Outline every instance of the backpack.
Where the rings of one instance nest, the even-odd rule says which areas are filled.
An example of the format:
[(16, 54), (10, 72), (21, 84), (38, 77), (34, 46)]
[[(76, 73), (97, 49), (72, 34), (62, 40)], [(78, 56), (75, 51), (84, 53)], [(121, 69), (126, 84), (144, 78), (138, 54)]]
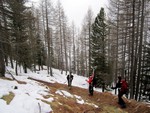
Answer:
[(122, 80), (121, 83), (121, 91), (124, 95), (125, 94), (128, 92), (128, 83), (124, 80)]

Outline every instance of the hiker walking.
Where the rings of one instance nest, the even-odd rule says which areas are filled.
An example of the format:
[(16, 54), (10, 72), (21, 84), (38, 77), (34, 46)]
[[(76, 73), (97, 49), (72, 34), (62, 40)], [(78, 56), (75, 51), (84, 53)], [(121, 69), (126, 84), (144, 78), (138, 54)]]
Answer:
[(73, 78), (72, 72), (71, 71), (69, 75), (67, 75), (68, 87), (71, 87)]
[(126, 81), (127, 80), (122, 80), (120, 76), (118, 78), (118, 83), (117, 81), (116, 87), (112, 88), (113, 89), (117, 89), (118, 87), (118, 104), (121, 105), (122, 108), (125, 108), (126, 106), (126, 105), (123, 99), (122, 98), (123, 95), (127, 93), (128, 89), (128, 85)]

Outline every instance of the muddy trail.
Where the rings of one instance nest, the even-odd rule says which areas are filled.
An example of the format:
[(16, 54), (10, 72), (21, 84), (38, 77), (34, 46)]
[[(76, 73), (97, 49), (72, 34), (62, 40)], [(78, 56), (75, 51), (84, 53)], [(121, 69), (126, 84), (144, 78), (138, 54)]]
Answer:
[[(136, 100), (129, 100), (125, 98), (124, 99), (126, 103), (127, 108), (122, 108), (117, 104), (117, 100), (118, 100), (117, 96), (110, 94), (112, 93), (107, 92), (101, 93), (102, 92), (97, 92), (95, 91), (93, 96), (89, 96), (88, 94), (88, 90), (86, 89), (81, 88), (72, 86), (72, 87), (70, 90), (67, 85), (63, 84), (55, 83), (51, 83), (40, 80), (30, 78), (28, 78), (36, 81), (40, 83), (38, 84), (44, 85), (48, 88), (50, 89), (49, 94), (43, 98), (48, 98), (53, 97), (54, 99), (54, 101), (50, 103), (46, 102), (52, 107), (53, 111), (52, 113), (150, 113), (150, 107), (147, 105), (143, 103), (135, 101)], [(80, 97), (82, 97), (78, 99), (79, 100), (85, 101), (81, 104), (77, 102), (77, 99), (78, 98), (71, 98), (60, 95), (55, 92), (59, 90), (61, 90), (69, 92), (72, 95)]]

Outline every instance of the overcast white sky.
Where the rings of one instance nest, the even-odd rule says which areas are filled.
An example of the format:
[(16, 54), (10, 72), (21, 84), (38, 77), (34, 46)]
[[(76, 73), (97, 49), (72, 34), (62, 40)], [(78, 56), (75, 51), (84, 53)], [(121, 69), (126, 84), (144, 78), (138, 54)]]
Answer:
[[(102, 7), (106, 8), (104, 7), (108, 4), (108, 0), (60, 0), (62, 4), (68, 19), (70, 23), (74, 22), (77, 27), (80, 27), (82, 25), (83, 19), (87, 13), (88, 8), (92, 8), (91, 9), (93, 12), (95, 17), (99, 12), (101, 7)], [(59, 0), (51, 0), (53, 4), (54, 3), (58, 1)], [(39, 0), (31, 0), (34, 1), (41, 1)]]

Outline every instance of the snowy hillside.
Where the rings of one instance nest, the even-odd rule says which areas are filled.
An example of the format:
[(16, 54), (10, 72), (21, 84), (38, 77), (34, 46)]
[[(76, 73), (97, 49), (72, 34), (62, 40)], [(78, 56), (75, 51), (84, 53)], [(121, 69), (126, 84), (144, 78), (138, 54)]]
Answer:
[[(16, 80), (12, 80), (10, 73), (6, 73), (6, 78), (0, 78), (0, 113), (67, 113), (88, 113), (88, 111), (95, 113), (141, 113), (141, 111), (146, 112), (150, 112), (150, 108), (148, 105), (138, 102), (124, 98), (127, 105), (127, 109), (120, 109), (120, 107), (117, 103), (118, 99), (118, 97), (113, 94), (115, 92), (106, 92), (102, 93), (100, 89), (96, 88), (93, 97), (88, 96), (88, 83), (86, 82), (87, 78), (85, 77), (79, 76), (74, 74), (74, 78), (72, 82), (73, 86), (70, 91), (67, 85), (67, 82), (65, 73), (63, 74), (58, 70), (57, 69), (53, 69), (53, 74), (54, 76), (52, 77), (47, 74), (47, 70), (39, 71), (35, 73), (31, 72), (26, 73), (28, 74), (23, 73), (19, 73), (19, 76), (15, 76), (15, 70), (8, 67), (7, 68), (14, 76)], [(20, 70), (17, 71), (20, 72)]]
[[(66, 75), (64, 74), (60, 74), (60, 71), (53, 69), (53, 74), (54, 76), (52, 77), (48, 75), (46, 70), (42, 71), (37, 71), (39, 72), (35, 73), (30, 72), (26, 74), (24, 73), (19, 73), (19, 76), (13, 76), (19, 81), (23, 81), (27, 83), (25, 84), (18, 84), (17, 81), (13, 81), (2, 79), (0, 79), (0, 98), (1, 98), (5, 95), (10, 95), (8, 94), (12, 93), (15, 95), (12, 101), (8, 104), (2, 99), (0, 99), (0, 113), (48, 113), (53, 110), (52, 109), (51, 106), (50, 106), (42, 101), (40, 100), (45, 100), (43, 97), (44, 94), (45, 96), (49, 93), (49, 89), (45, 86), (43, 86), (37, 82), (32, 80), (28, 79), (29, 77), (34, 78), (40, 80), (46, 81), (51, 83), (55, 83), (55, 82), (63, 84), (67, 84)], [(72, 81), (73, 86), (77, 86), (79, 87), (88, 89), (88, 85), (86, 81), (87, 78), (82, 76), (74, 75), (73, 83)], [(69, 92), (65, 91), (58, 91), (55, 93), (58, 93), (62, 95), (71, 96), (72, 96)], [(7, 67), (10, 72), (14, 75), (14, 69), (12, 69)], [(53, 97), (49, 98), (45, 101), (51, 102), (55, 99), (51, 98)], [(11, 75), (7, 73), (6, 76), (7, 78), (11, 78)], [(76, 98), (79, 98), (77, 95)], [(83, 100), (80, 102), (84, 102)], [(99, 89), (98, 89), (99, 91), (101, 90)]]

